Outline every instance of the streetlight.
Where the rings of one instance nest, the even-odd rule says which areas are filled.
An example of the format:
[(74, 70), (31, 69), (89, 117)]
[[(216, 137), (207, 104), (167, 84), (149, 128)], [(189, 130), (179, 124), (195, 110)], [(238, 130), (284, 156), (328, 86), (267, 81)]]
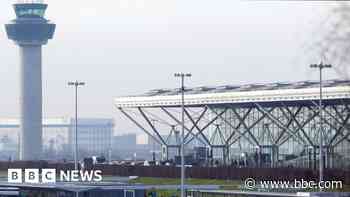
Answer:
[[(154, 163), (155, 166), (156, 162), (156, 156), (155, 153), (156, 155), (155, 150), (155, 140), (152, 140), (152, 159)], [(151, 122), (153, 123), (153, 127), (156, 128), (155, 122), (156, 124), (157, 120), (156, 119), (152, 119)]]
[(319, 69), (319, 81), (320, 79), (319, 86), (320, 90), (319, 107), (319, 115), (320, 117), (319, 122), (320, 126), (319, 137), (319, 180), (320, 182), (323, 181), (324, 176), (323, 178), (324, 172), (323, 174), (324, 169), (323, 152), (323, 115), (322, 96), (323, 92), (322, 91), (322, 70), (325, 68), (330, 68), (333, 66), (329, 64), (323, 64), (322, 62), (319, 64), (314, 64), (310, 65), (311, 68), (315, 68)]
[(181, 197), (185, 197), (184, 189), (185, 179), (184, 181), (185, 177), (184, 154), (184, 141), (185, 123), (184, 115), (185, 111), (185, 107), (184, 94), (185, 90), (184, 81), (185, 77), (189, 77), (193, 76), (189, 73), (177, 73), (173, 76), (177, 77), (181, 77), (181, 87), (182, 109), (182, 125), (181, 144)]
[(78, 111), (78, 87), (80, 86), (84, 86), (85, 84), (85, 82), (82, 82), (77, 81), (73, 82), (68, 82), (69, 87), (70, 86), (74, 86), (75, 88), (75, 145), (74, 156), (74, 160), (75, 170), (78, 170)]

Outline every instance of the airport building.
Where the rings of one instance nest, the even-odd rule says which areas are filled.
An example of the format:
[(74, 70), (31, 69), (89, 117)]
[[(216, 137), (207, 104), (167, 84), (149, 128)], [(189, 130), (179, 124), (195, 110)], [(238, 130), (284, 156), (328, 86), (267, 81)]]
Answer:
[[(185, 93), (185, 144), (187, 148), (191, 144), (209, 149), (211, 159), (226, 165), (241, 165), (259, 167), (274, 167), (289, 166), (311, 168), (316, 169), (318, 164), (320, 148), (320, 134), (323, 133), (323, 158), (326, 168), (350, 168), (350, 86), (350, 81), (342, 80), (328, 80), (323, 82), (323, 116), (320, 115), (318, 102), (320, 98), (319, 81), (282, 82), (261, 84), (229, 85), (210, 87), (186, 88)], [(140, 95), (120, 97), (114, 99), (115, 106), (120, 112), (157, 143), (166, 149), (164, 153), (171, 149), (179, 149), (180, 143), (174, 144), (166, 139), (173, 134), (174, 124), (179, 131), (181, 127), (181, 89), (156, 89)], [(323, 123), (320, 128), (320, 119)]]
[[(42, 159), (69, 159), (73, 158), (73, 142), (75, 142), (75, 119), (65, 118), (45, 118), (43, 121), (43, 135), (42, 140), (43, 146)], [(114, 126), (114, 121), (111, 119), (85, 118), (87, 119), (78, 119), (78, 144), (80, 155), (80, 157), (100, 155), (108, 156), (108, 152), (111, 148), (111, 142)], [(20, 138), (20, 123), (19, 119), (11, 118), (0, 118), (0, 159), (5, 160), (10, 159), (14, 160), (19, 158), (18, 154)]]
[(118, 149), (126, 150), (131, 149), (135, 149), (135, 148), (137, 144), (137, 135), (135, 134), (125, 134), (121, 135), (113, 136), (113, 148)]
[[(111, 147), (114, 125), (114, 121), (111, 119), (78, 119), (78, 143), (79, 157), (97, 156), (101, 156), (108, 157), (110, 150), (111, 152)], [(75, 138), (75, 119), (71, 119), (72, 126), (69, 128), (69, 132), (68, 138), (70, 146), (71, 144), (71, 149), (74, 150)]]

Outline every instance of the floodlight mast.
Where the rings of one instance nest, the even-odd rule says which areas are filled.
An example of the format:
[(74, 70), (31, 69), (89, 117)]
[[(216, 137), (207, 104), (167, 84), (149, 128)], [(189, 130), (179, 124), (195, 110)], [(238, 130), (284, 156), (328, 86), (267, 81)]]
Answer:
[(184, 120), (185, 112), (185, 103), (184, 98), (185, 88), (184, 81), (185, 77), (189, 77), (193, 76), (189, 73), (177, 73), (173, 75), (176, 77), (181, 77), (181, 87), (180, 92), (181, 90), (182, 110), (182, 124), (181, 143), (181, 197), (185, 197), (185, 187), (184, 189), (185, 181), (185, 170), (184, 151), (184, 140), (185, 122), (185, 118)]
[(85, 82), (82, 82), (76, 81), (74, 82), (68, 82), (69, 87), (70, 86), (74, 86), (75, 88), (75, 137), (74, 160), (74, 164), (75, 170), (78, 170), (78, 87), (80, 86), (84, 86), (85, 84)]
[(310, 65), (310, 68), (315, 68), (319, 69), (319, 87), (320, 91), (319, 96), (319, 120), (319, 180), (321, 183), (324, 179), (324, 169), (323, 150), (323, 140), (324, 136), (323, 125), (323, 103), (322, 99), (323, 94), (322, 90), (323, 86), (322, 81), (323, 83), (322, 74), (322, 70), (325, 68), (330, 68), (333, 66), (329, 64), (323, 64), (322, 62), (319, 64), (314, 64)]

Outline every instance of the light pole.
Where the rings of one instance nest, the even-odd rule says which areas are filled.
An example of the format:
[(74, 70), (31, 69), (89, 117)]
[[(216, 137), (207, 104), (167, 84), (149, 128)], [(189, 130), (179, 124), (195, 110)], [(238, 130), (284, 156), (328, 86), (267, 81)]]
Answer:
[[(152, 140), (152, 159), (154, 163), (155, 166), (156, 162), (156, 156), (155, 153), (156, 155), (155, 150), (155, 140)], [(153, 123), (153, 127), (156, 128), (155, 122), (156, 124), (157, 120), (156, 119), (152, 119), (151, 122)]]
[(182, 109), (182, 124), (181, 143), (181, 197), (185, 197), (185, 190), (184, 186), (185, 182), (185, 171), (184, 150), (184, 140), (185, 124), (185, 120), (184, 116), (185, 110), (185, 105), (184, 96), (185, 90), (184, 81), (185, 77), (189, 77), (193, 76), (189, 73), (177, 73), (176, 72), (175, 77), (181, 77), (181, 97), (182, 103), (181, 101)]
[(324, 175), (323, 171), (324, 171), (323, 151), (323, 115), (322, 96), (323, 92), (322, 91), (322, 86), (323, 88), (322, 81), (322, 70), (325, 68), (329, 68), (333, 67), (329, 64), (323, 64), (322, 62), (319, 64), (314, 64), (310, 65), (311, 68), (315, 68), (319, 69), (319, 87), (320, 91), (319, 106), (319, 118), (320, 116), (319, 123), (320, 127), (319, 128), (319, 180), (320, 182), (323, 181)]
[(78, 170), (78, 87), (80, 86), (84, 86), (85, 84), (85, 82), (82, 82), (76, 81), (74, 82), (68, 82), (69, 87), (70, 86), (74, 86), (75, 88), (75, 141), (74, 158), (74, 162), (75, 170)]

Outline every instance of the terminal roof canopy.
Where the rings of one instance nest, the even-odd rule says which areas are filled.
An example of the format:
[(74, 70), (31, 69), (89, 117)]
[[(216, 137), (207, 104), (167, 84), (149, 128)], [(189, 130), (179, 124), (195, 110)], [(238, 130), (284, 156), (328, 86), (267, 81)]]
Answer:
[[(191, 88), (185, 88), (186, 94), (200, 94), (213, 93), (236, 92), (250, 91), (269, 90), (275, 90), (294, 89), (298, 89), (315, 88), (319, 87), (319, 81), (301, 81), (299, 82), (288, 82), (262, 83), (258, 83), (239, 85), (230, 85), (214, 86), (216, 87), (210, 86), (206, 86)], [(175, 95), (180, 94), (180, 89), (155, 89), (148, 92), (142, 95), (137, 96), (160, 96)], [(350, 80), (328, 80), (323, 82), (323, 87), (333, 87), (346, 86), (350, 86)]]
[[(283, 104), (294, 105), (296, 101), (300, 104), (309, 105), (313, 105), (313, 102), (319, 99), (319, 81), (300, 81), (298, 82), (290, 82), (260, 83), (256, 83), (241, 85), (201, 86), (203, 87), (189, 88), (185, 88), (185, 105), (192, 106), (219, 105), (225, 105), (254, 106), (255, 103), (261, 103), (274, 105), (277, 103), (286, 102)], [(119, 108), (124, 107), (130, 108), (139, 107), (158, 107), (162, 106), (171, 107), (177, 107), (181, 105), (180, 98), (181, 91), (178, 87), (177, 89), (156, 89), (140, 95), (127, 96), (123, 97), (119, 97), (114, 100), (114, 104)], [(332, 102), (344, 102), (345, 100), (350, 103), (350, 80), (327, 80), (323, 82), (323, 99)]]

